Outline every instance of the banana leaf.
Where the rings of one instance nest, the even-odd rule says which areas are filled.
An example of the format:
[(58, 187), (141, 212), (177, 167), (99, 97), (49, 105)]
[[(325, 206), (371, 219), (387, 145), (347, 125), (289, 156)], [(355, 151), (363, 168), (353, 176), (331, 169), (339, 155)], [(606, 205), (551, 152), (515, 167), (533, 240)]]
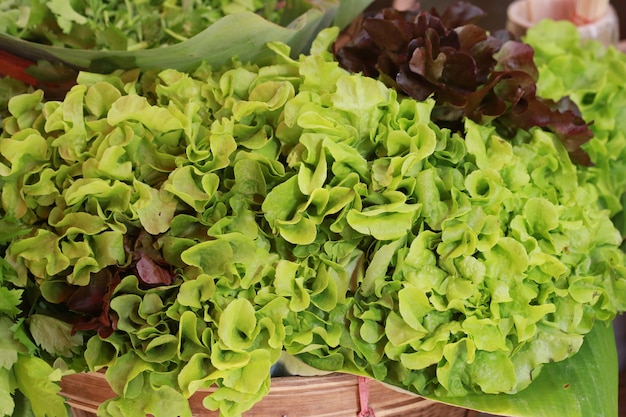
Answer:
[(471, 395), (466, 397), (448, 398), (430, 398), (432, 399), (461, 407), (504, 416), (527, 417), (587, 417), (591, 416), (618, 417), (618, 361), (614, 333), (611, 327), (599, 322), (587, 336), (579, 352), (565, 361), (545, 365), (539, 376), (524, 391), (511, 395)]
[(285, 26), (275, 24), (254, 13), (243, 12), (227, 15), (206, 29), (190, 39), (174, 45), (137, 51), (85, 50), (56, 47), (22, 40), (0, 32), (0, 49), (17, 56), (36, 62), (40, 61), (58, 63), (74, 69), (95, 72), (109, 72), (116, 69), (126, 69), (139, 68), (143, 70), (169, 68), (185, 71), (193, 70), (202, 62), (218, 67), (237, 57), (244, 62), (261, 62), (271, 55), (265, 44), (270, 41), (280, 41), (290, 46), (294, 56), (307, 51), (312, 41), (320, 30), (331, 25), (343, 26), (350, 22), (370, 4), (371, 0), (356, 0), (334, 1), (297, 2), (295, 9), (301, 13)]
[[(578, 353), (566, 360), (545, 365), (537, 378), (524, 390), (515, 394), (475, 394), (462, 397), (443, 397), (420, 395), (431, 400), (463, 408), (496, 415), (516, 417), (587, 417), (591, 416), (618, 417), (618, 362), (615, 338), (612, 327), (604, 323), (597, 323), (587, 336)], [(310, 367), (297, 358), (284, 354), (281, 358), (279, 371), (291, 375), (322, 375), (326, 373)], [(343, 371), (355, 375), (373, 377), (356, 369)], [(389, 388), (413, 395), (417, 394), (383, 382)]]

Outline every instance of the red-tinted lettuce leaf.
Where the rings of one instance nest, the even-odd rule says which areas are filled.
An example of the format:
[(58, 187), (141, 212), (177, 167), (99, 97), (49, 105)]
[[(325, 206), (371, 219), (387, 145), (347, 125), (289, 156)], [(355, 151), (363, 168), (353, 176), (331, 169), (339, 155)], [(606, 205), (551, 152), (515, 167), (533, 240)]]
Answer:
[(446, 51), (445, 55), (445, 62), (440, 79), (442, 83), (446, 85), (450, 88), (464, 92), (469, 92), (474, 91), (478, 88), (479, 84), (476, 74), (475, 60), (466, 53), (454, 51)]
[(534, 61), (534, 50), (530, 45), (515, 41), (509, 41), (502, 44), (500, 49), (495, 52), (494, 57), (497, 61), (497, 64), (494, 70), (501, 71), (521, 71), (531, 76), (536, 81), (538, 78), (538, 70)]
[(395, 80), (398, 88), (399, 89), (408, 95), (418, 100), (425, 100), (433, 94), (438, 87), (438, 86), (432, 84), (424, 77), (410, 70), (407, 64), (400, 68)]
[(140, 281), (150, 286), (154, 286), (169, 285), (173, 282), (175, 275), (168, 267), (161, 266), (146, 255), (142, 254), (136, 265), (137, 272)]
[(71, 296), (67, 299), (66, 304), (71, 311), (73, 311), (85, 314), (99, 314), (102, 309), (103, 300), (107, 292), (110, 279), (108, 274), (99, 273), (101, 274), (92, 274), (90, 282), (88, 285), (76, 288), (73, 292)]
[(486, 13), (481, 8), (469, 3), (461, 2), (457, 2), (450, 5), (441, 16), (442, 23), (447, 27), (457, 27), (476, 22), (485, 17)]
[(133, 260), (135, 270), (141, 284), (145, 284), (146, 287), (169, 285), (174, 281), (175, 274), (163, 257), (155, 241), (155, 237), (142, 230), (136, 238), (125, 238), (129, 241), (133, 242), (131, 255)]
[(143, 231), (131, 231), (124, 235), (125, 242), (124, 246), (127, 253), (128, 264), (111, 266), (91, 275), (89, 284), (82, 286), (67, 286), (67, 293), (62, 299), (48, 306), (61, 313), (57, 314), (73, 326), (73, 332), (82, 331), (96, 331), (100, 336), (105, 338), (111, 335), (116, 329), (118, 318), (116, 312), (110, 309), (110, 298), (123, 277), (130, 275), (137, 275), (139, 286), (146, 289), (155, 287), (168, 286), (172, 284), (176, 275), (172, 269), (163, 258), (162, 254), (155, 241), (155, 237)]
[[(78, 288), (66, 304), (69, 308), (77, 312), (87, 314), (78, 314), (74, 315), (71, 321), (73, 325), (73, 332), (96, 330), (99, 336), (105, 338), (111, 335), (115, 331), (118, 319), (116, 312), (110, 310), (110, 299), (113, 292), (121, 280), (119, 276), (119, 271), (114, 271), (111, 269), (106, 269), (96, 274), (92, 275), (91, 283), (86, 287), (93, 287), (89, 289)], [(87, 297), (81, 300), (82, 295)]]
[(424, 45), (415, 48), (412, 52), (409, 62), (409, 68), (412, 72), (425, 78), (432, 83), (438, 83), (442, 76), (447, 57), (438, 50), (438, 37), (435, 31), (428, 30), (424, 39)]
[(484, 87), (468, 94), (468, 102), (465, 109), (465, 116), (466, 116), (474, 120), (482, 120), (483, 116), (499, 116), (503, 114), (507, 111), (507, 103), (495, 92), (495, 87), (500, 84), (507, 75), (503, 73), (498, 74), (492, 74), (491, 78), (484, 86)]
[[(411, 25), (400, 16), (394, 16), (390, 18), (378, 19), (380, 18), (368, 19), (363, 20), (363, 27), (370, 38), (377, 46), (383, 50), (394, 52), (406, 51), (409, 42), (412, 38)], [(399, 14), (399, 13), (391, 9), (391, 12)]]
[[(460, 50), (474, 55), (473, 49), (478, 45), (490, 38), (484, 29), (474, 24), (469, 24), (457, 28), (456, 32), (459, 39), (459, 48)], [(491, 59), (495, 50), (499, 49), (500, 45), (496, 45), (492, 50), (488, 50), (486, 55)]]
[(494, 57), (495, 52), (501, 48), (503, 43), (510, 39), (504, 39), (491, 36), (482, 28), (476, 25), (470, 24), (456, 29), (460, 43), (460, 49), (470, 55), (475, 63), (476, 78), (480, 84), (486, 83), (491, 73), (497, 62)]

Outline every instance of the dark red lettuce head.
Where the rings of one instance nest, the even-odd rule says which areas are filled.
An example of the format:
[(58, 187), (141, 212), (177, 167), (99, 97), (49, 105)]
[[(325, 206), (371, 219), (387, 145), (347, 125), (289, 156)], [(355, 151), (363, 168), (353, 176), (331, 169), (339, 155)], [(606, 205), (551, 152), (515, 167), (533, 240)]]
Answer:
[(404, 94), (421, 101), (431, 97), (437, 101), (432, 116), (434, 122), (444, 127), (461, 130), (465, 116), (477, 122), (492, 121), (503, 135), (510, 133), (512, 137), (516, 129), (529, 129), (536, 126), (552, 132), (561, 140), (575, 162), (581, 164), (590, 164), (589, 158), (581, 148), (593, 135), (574, 103), (565, 98), (556, 103), (537, 96), (536, 87), (538, 72), (534, 62), (534, 50), (505, 31), (490, 33), (475, 23), (485, 15), (481, 9), (467, 2), (455, 2), (440, 15), (436, 10), (423, 11), (418, 8), (406, 11), (387, 8), (364, 15), (355, 22), (335, 46), (334, 52), (339, 65), (351, 72), (360, 72), (367, 76), (377, 78)]

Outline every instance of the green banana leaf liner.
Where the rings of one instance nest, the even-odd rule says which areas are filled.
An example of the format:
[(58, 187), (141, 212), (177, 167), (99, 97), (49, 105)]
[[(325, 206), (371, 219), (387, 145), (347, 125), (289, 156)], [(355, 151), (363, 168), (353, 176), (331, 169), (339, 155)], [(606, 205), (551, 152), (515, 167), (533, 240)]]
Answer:
[[(191, 71), (203, 62), (218, 67), (236, 57), (242, 61), (262, 62), (271, 54), (265, 45), (270, 41), (280, 41), (290, 46), (294, 56), (307, 51), (312, 41), (321, 29), (333, 25), (344, 27), (370, 4), (370, 0), (326, 1), (311, 1), (297, 0), (282, 17), (283, 21), (291, 21), (285, 26), (273, 23), (257, 14), (250, 12), (239, 12), (227, 15), (188, 40), (168, 46), (132, 51), (74, 49), (47, 45), (23, 40), (5, 33), (0, 33), (0, 52), (4, 52), (3, 60), (16, 61), (18, 66), (23, 68), (23, 77), (31, 83), (36, 80), (38, 88), (56, 88), (57, 97), (60, 85), (64, 91), (74, 83), (77, 72), (82, 70), (100, 73), (107, 73), (117, 69), (129, 69), (138, 68), (142, 70), (171, 68), (182, 71)], [(23, 63), (30, 61), (32, 66)], [(0, 69), (0, 75), (14, 75), (4, 74)]]

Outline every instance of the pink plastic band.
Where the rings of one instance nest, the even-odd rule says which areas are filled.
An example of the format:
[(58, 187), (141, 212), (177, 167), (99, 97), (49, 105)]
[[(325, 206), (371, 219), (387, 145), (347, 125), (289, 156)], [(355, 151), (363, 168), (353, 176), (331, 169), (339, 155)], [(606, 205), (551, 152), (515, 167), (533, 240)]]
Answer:
[(370, 378), (359, 376), (358, 379), (358, 385), (360, 406), (360, 410), (357, 417), (375, 417), (374, 411), (369, 405)]

